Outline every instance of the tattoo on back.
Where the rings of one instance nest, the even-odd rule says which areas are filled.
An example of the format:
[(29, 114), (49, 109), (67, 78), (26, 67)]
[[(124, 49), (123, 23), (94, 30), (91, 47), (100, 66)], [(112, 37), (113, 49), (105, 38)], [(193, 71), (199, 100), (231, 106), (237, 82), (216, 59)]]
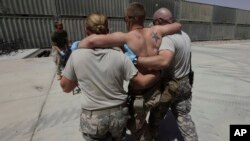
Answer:
[(158, 33), (154, 33), (153, 31), (152, 36), (152, 37), (155, 41), (157, 44), (157, 41), (161, 38), (156, 34)]

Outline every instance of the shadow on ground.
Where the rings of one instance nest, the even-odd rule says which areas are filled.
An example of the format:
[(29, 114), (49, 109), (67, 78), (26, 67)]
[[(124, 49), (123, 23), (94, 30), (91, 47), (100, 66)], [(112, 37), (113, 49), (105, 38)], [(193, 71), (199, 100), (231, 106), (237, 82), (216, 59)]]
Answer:
[[(159, 130), (159, 140), (162, 141), (184, 141), (182, 135), (181, 137), (180, 129), (179, 131), (178, 126), (174, 117), (171, 111), (169, 110), (167, 114), (166, 113), (166, 117), (163, 121), (162, 119)], [(124, 141), (135, 141), (131, 135), (126, 135), (126, 137)]]

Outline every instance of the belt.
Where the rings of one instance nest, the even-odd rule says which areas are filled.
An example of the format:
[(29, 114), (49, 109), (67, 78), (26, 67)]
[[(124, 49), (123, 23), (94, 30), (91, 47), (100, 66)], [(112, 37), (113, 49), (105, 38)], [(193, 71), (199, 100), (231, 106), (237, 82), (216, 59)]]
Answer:
[(117, 106), (105, 108), (98, 110), (100, 109), (96, 110), (87, 110), (82, 108), (82, 112), (86, 114), (92, 114), (90, 115), (95, 114), (105, 114), (115, 112), (119, 110), (121, 110), (125, 107), (127, 107), (127, 103), (126, 102), (122, 104)]

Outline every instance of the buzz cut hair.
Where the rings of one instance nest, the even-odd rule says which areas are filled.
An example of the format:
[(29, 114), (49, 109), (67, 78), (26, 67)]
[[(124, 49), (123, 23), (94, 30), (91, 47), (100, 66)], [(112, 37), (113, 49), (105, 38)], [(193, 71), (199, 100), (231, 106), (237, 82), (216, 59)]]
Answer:
[(146, 15), (144, 5), (138, 2), (134, 2), (130, 4), (126, 9), (125, 14), (126, 14), (125, 16), (140, 17), (145, 17), (145, 13)]

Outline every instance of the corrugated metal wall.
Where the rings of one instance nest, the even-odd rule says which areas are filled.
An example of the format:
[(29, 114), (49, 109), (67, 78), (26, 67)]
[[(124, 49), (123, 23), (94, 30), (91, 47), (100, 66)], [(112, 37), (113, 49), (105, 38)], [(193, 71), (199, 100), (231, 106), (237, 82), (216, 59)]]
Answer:
[[(69, 38), (73, 41), (76, 41), (84, 38), (85, 37), (84, 30), (84, 25), (86, 18), (63, 18), (61, 19), (65, 29), (67, 30)], [(123, 19), (114, 19), (110, 18), (108, 22), (109, 22), (109, 28), (110, 32), (114, 32), (119, 31), (126, 32), (126, 28)]]
[(210, 40), (225, 40), (234, 39), (235, 31), (235, 25), (225, 24), (213, 24), (211, 30), (211, 36)]
[(236, 9), (232, 8), (221, 7), (219, 6), (214, 6), (213, 11), (213, 17), (212, 22), (215, 23), (226, 23), (235, 24), (236, 20)]
[(185, 31), (190, 37), (192, 41), (199, 40), (203, 41), (204, 40), (210, 40), (211, 32), (211, 24), (207, 23), (208, 24), (203, 23), (205, 24), (195, 23), (184, 23), (183, 26), (183, 31)]
[(84, 23), (85, 19), (81, 18), (63, 18), (61, 19), (64, 26), (64, 28), (68, 33), (68, 37), (69, 35), (70, 40), (75, 41), (82, 39), (84, 36), (83, 31), (84, 33)]
[(235, 39), (250, 39), (250, 31), (249, 33), (250, 29), (250, 25), (240, 25), (236, 27)]
[(57, 19), (61, 19), (68, 33), (71, 40), (77, 40), (81, 39), (85, 36), (83, 32), (85, 17), (92, 12), (101, 12), (105, 14), (109, 17), (109, 24), (110, 32), (121, 31), (126, 32), (126, 27), (123, 20), (124, 10), (131, 2), (139, 2), (143, 3), (146, 9), (147, 17), (146, 15), (145, 27), (151, 22), (154, 11), (161, 7), (166, 7), (170, 9), (178, 20), (183, 23), (183, 30), (187, 32), (193, 41), (200, 40), (245, 39), (250, 38), (250, 11), (203, 4), (178, 0), (0, 0), (0, 38), (10, 41), (19, 38), (23, 38), (24, 42), (26, 48), (41, 48), (50, 46), (50, 35), (53, 30), (53, 22)]
[(178, 18), (183, 24), (183, 30), (189, 33), (190, 37), (192, 41), (203, 40), (219, 40), (242, 39), (246, 39), (250, 38), (249, 36), (250, 32), (249, 28), (250, 24), (250, 11), (243, 10), (218, 6), (209, 5), (192, 2), (183, 1), (179, 1), (179, 9)]
[(139, 2), (143, 4), (144, 4), (146, 12), (146, 18), (152, 18), (154, 11), (157, 9), (158, 5), (157, 3), (160, 1), (156, 0), (131, 0), (131, 2)]
[(176, 0), (158, 0), (157, 2), (158, 4), (155, 10), (159, 9), (157, 8), (165, 7), (169, 9), (171, 11), (172, 11), (173, 16), (174, 16), (176, 19), (179, 11), (179, 6), (180, 6), (178, 1)]
[(211, 21), (213, 14), (213, 6), (209, 5), (207, 5), (195, 3), (185, 2), (185, 1), (180, 3), (180, 14), (178, 18), (182, 21), (186, 21), (203, 22), (211, 22)]
[(124, 15), (124, 8), (128, 6), (129, 2), (129, 0), (56, 0), (58, 7), (58, 15), (65, 16), (86, 16), (93, 12), (100, 12), (105, 14), (110, 17), (123, 17)]
[(170, 9), (172, 12), (173, 10), (173, 15), (176, 15), (176, 13), (174, 9), (175, 9), (175, 4), (176, 4), (179, 2), (175, 0), (130, 0), (130, 2), (139, 2), (143, 4), (144, 4), (146, 11), (146, 18), (148, 19), (152, 19), (152, 17), (155, 11), (160, 8), (162, 7), (166, 7)]
[(53, 19), (47, 18), (27, 17), (29, 18), (23, 17), (2, 17), (0, 18), (1, 22), (1, 28), (3, 32), (1, 36), (4, 40), (9, 41), (21, 38), (23, 41), (25, 48), (40, 48), (49, 47), (50, 45), (50, 36), (52, 32), (53, 28)]
[(1, 7), (0, 14), (4, 14), (19, 15), (44, 15), (48, 16), (51, 15), (56, 15), (56, 9), (55, 0), (0, 0)]
[(250, 25), (250, 12), (245, 10), (241, 10), (237, 9), (236, 12), (236, 23), (239, 24), (246, 24)]

